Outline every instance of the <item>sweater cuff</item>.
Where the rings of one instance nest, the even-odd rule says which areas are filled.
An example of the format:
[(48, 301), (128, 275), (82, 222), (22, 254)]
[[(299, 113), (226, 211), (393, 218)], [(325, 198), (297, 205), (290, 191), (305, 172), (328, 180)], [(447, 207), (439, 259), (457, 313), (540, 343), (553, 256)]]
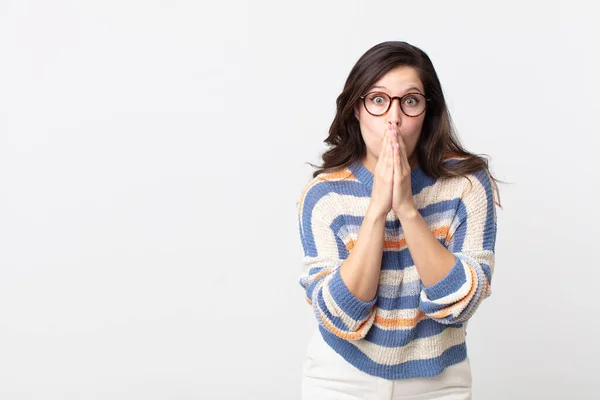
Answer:
[(454, 293), (462, 287), (467, 280), (467, 276), (465, 274), (465, 270), (461, 261), (458, 257), (455, 256), (456, 260), (454, 265), (445, 277), (435, 284), (429, 287), (425, 287), (423, 283), (421, 283), (421, 287), (427, 296), (428, 299), (434, 301)]
[(348, 288), (341, 277), (339, 268), (334, 274), (329, 284), (329, 289), (332, 297), (335, 302), (348, 316), (357, 321), (362, 321), (369, 315), (373, 306), (376, 302), (377, 296), (372, 300), (367, 302), (362, 301), (355, 296)]

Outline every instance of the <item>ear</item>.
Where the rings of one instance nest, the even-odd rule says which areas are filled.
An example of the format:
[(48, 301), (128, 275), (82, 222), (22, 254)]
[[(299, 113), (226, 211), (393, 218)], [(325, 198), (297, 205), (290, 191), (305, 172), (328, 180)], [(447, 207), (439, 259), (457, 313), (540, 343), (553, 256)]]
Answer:
[(357, 104), (354, 108), (354, 115), (357, 120), (359, 120), (359, 107)]

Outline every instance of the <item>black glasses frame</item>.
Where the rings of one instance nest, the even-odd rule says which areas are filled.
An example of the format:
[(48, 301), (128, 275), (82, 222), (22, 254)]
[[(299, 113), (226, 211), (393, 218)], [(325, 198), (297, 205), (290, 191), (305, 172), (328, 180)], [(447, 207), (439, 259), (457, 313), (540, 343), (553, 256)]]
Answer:
[[(392, 97), (383, 92), (379, 92), (370, 92), (360, 97), (362, 100), (363, 105), (366, 111), (370, 114), (374, 116), (382, 116), (386, 114), (390, 109), (394, 99), (398, 99), (401, 110), (406, 116), (411, 117), (417, 117), (421, 115), (427, 108), (427, 104), (431, 102), (431, 98), (427, 97), (421, 93), (417, 92), (413, 92), (407, 93), (402, 96), (396, 96)], [(407, 96), (416, 94), (424, 97), (426, 102), (425, 107), (422, 112), (417, 115), (408, 115), (404, 110), (402, 106), (402, 99)], [(390, 98), (390, 101), (387, 108), (383, 113), (379, 114), (375, 114), (369, 111), (366, 105), (366, 97), (374, 93), (378, 94), (382, 94)]]

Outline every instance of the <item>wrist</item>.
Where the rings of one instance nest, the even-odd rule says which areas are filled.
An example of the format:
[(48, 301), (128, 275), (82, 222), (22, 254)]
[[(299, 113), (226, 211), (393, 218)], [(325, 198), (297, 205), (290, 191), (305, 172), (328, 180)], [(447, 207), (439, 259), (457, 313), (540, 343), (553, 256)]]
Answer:
[(410, 205), (410, 206), (401, 207), (401, 208), (394, 209), (394, 212), (399, 219), (402, 220), (414, 219), (415, 218), (419, 215), (418, 209), (414, 205)]
[(374, 222), (381, 221), (385, 221), (387, 218), (388, 213), (384, 214), (375, 210), (370, 207), (366, 211), (365, 216), (365, 220), (368, 220)]

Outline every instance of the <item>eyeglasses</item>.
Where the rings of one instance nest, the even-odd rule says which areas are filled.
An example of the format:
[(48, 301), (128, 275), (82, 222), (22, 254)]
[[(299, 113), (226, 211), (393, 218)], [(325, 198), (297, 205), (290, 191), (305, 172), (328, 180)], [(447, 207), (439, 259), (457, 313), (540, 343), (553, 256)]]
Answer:
[(380, 116), (386, 114), (390, 108), (394, 99), (398, 99), (402, 112), (409, 117), (416, 117), (420, 115), (425, 111), (427, 104), (432, 100), (419, 93), (414, 92), (405, 94), (401, 97), (391, 97), (385, 93), (381, 92), (371, 92), (361, 97), (365, 108), (372, 116)]

